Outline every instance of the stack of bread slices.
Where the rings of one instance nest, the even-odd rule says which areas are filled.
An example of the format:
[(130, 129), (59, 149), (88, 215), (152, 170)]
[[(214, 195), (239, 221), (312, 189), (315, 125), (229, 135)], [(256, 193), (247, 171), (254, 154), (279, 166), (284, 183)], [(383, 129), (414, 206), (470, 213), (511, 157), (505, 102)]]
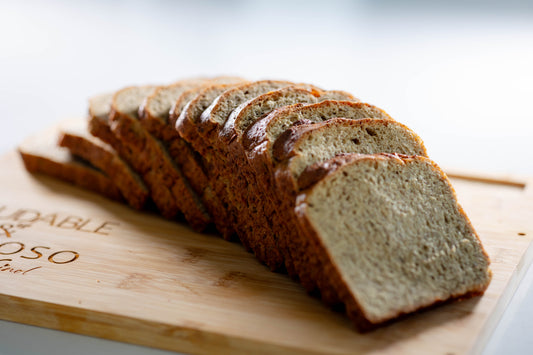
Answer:
[(94, 97), (89, 101), (89, 119), (63, 125), (58, 148), (54, 142), (29, 141), (19, 148), (28, 170), (43, 172), (92, 189), (112, 198), (121, 198), (136, 209), (143, 209), (151, 200), (163, 216), (172, 219), (182, 214), (194, 230), (201, 231), (213, 224), (223, 238), (237, 240), (273, 271), (286, 272), (311, 293), (318, 294), (328, 306), (342, 305), (359, 330), (365, 331), (409, 313), (449, 300), (482, 294), (490, 282), (489, 260), (469, 220), (457, 202), (453, 188), (442, 170), (428, 158), (423, 142), (415, 133), (379, 108), (361, 101), (344, 91), (327, 91), (309, 84), (270, 80), (250, 81), (234, 77), (219, 77), (210, 79), (187, 79), (165, 86), (137, 86)]

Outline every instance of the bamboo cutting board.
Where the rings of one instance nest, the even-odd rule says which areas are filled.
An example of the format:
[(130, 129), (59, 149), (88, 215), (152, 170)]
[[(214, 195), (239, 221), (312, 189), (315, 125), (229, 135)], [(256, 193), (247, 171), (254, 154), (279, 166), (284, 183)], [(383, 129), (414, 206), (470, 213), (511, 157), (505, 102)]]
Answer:
[(358, 334), (344, 316), (329, 310), (286, 276), (269, 272), (238, 244), (226, 242), (216, 236), (194, 233), (183, 223), (170, 222), (151, 214), (138, 212), (80, 189), (46, 177), (29, 175), (14, 152), (1, 158), (0, 195), (0, 318), (12, 321), (171, 350), (195, 353), (384, 353), (457, 354), (481, 349), (501, 315), (533, 253), (526, 251), (532, 238), (533, 182), (527, 179), (499, 179), (462, 176), (451, 178), (462, 204), (477, 230), (492, 260), (493, 280), (485, 296), (445, 305), (413, 316), (368, 334)]

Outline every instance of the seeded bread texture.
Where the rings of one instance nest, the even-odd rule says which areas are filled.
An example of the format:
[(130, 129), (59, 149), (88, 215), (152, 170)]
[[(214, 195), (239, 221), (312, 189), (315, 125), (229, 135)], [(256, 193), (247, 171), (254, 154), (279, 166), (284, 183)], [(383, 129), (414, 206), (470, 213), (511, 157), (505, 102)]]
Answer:
[(136, 209), (142, 209), (144, 206), (149, 196), (148, 190), (141, 179), (118, 154), (110, 145), (89, 134), (86, 120), (81, 119), (67, 121), (61, 127), (59, 142), (59, 146), (66, 148), (74, 155), (81, 158), (100, 170), (110, 178), (120, 191), (122, 195), (129, 205)]
[(131, 164), (134, 168), (144, 179), (150, 190), (152, 198), (163, 216), (167, 218), (175, 218), (181, 211), (193, 229), (201, 231), (209, 224), (210, 218), (201, 201), (192, 189), (180, 170), (174, 163), (160, 142), (158, 141), (145, 130), (138, 119), (138, 111), (143, 100), (154, 92), (155, 87), (151, 86), (143, 87), (130, 87), (120, 90), (114, 94), (111, 109), (110, 119), (112, 131), (120, 140), (136, 157)]
[(122, 201), (121, 193), (111, 179), (103, 173), (87, 163), (74, 157), (67, 149), (57, 146), (57, 142), (59, 137), (59, 132), (57, 128), (53, 128), (40, 133), (27, 139), (19, 145), (18, 150), (21, 157), (27, 170), (32, 173), (39, 173), (50, 176), (97, 193), (113, 200)]
[[(310, 243), (307, 251), (312, 258), (320, 259), (324, 266), (318, 273), (325, 271), (346, 308), (348, 315), (362, 332), (403, 315), (450, 299), (470, 296), (483, 293), (491, 279), (489, 260), (470, 222), (457, 202), (454, 191), (444, 173), (427, 158), (389, 155), (358, 155), (341, 164), (327, 163), (332, 169), (324, 176), (322, 165), (322, 178), (298, 196), (295, 212), (301, 232)], [(306, 173), (313, 174), (312, 168)]]
[[(232, 238), (235, 230), (245, 248), (253, 252), (259, 260), (275, 271), (286, 271), (308, 291), (319, 295), (327, 305), (342, 305), (359, 330), (368, 330), (408, 313), (454, 298), (462, 298), (483, 293), (490, 280), (489, 262), (472, 227), (457, 202), (447, 179), (437, 166), (425, 157), (426, 151), (418, 136), (377, 107), (361, 102), (346, 92), (322, 90), (310, 85), (278, 81), (245, 82), (238, 78), (187, 79), (164, 87), (130, 87), (111, 95), (101, 95), (90, 100), (89, 130), (108, 144), (70, 132), (63, 136), (62, 143), (114, 176), (113, 181), (95, 168), (97, 178), (88, 178), (88, 187), (106, 193), (98, 184), (111, 182), (118, 196), (126, 194), (127, 164), (121, 165), (116, 153), (131, 164), (149, 188), (151, 197), (166, 217), (171, 219), (182, 210), (194, 230), (202, 230), (212, 220), (225, 238)], [(34, 158), (25, 154), (28, 169), (61, 169), (47, 160), (38, 168)]]

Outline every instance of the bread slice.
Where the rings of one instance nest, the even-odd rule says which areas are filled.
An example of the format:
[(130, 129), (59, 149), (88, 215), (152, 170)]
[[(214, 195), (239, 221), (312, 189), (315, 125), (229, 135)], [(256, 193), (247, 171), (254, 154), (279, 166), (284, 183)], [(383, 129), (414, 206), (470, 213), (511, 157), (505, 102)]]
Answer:
[(28, 138), (19, 145), (18, 150), (21, 157), (27, 170), (32, 173), (41, 173), (64, 181), (94, 192), (116, 201), (122, 201), (122, 197), (120, 191), (109, 177), (89, 164), (71, 155), (68, 149), (60, 147), (57, 144), (59, 134), (58, 127), (47, 130)]
[(317, 181), (299, 194), (295, 211), (301, 232), (310, 243), (306, 251), (313, 258), (321, 259), (324, 266), (320, 271), (309, 265), (315, 275), (326, 274), (346, 307), (347, 313), (360, 331), (365, 331), (403, 315), (455, 298), (463, 298), (484, 293), (491, 279), (490, 261), (467, 217), (457, 202), (453, 188), (444, 173), (428, 158), (391, 155), (353, 155), (339, 164), (327, 161), (307, 170), (306, 175), (315, 175), (316, 179), (306, 178), (308, 182)]
[(147, 188), (141, 179), (110, 145), (95, 137), (88, 133), (87, 120), (81, 119), (71, 120), (62, 125), (58, 145), (67, 148), (72, 154), (83, 159), (106, 174), (114, 183), (118, 188), (130, 206), (136, 209), (142, 209), (149, 197), (149, 193)]
[[(281, 262), (285, 263), (287, 271), (294, 272), (291, 256), (287, 254), (285, 249), (278, 246), (277, 238), (284, 238), (279, 233), (286, 233), (283, 226), (274, 221), (284, 218), (281, 216), (277, 216), (280, 212), (277, 205), (278, 197), (272, 188), (274, 175), (272, 155), (272, 147), (278, 136), (287, 128), (299, 121), (320, 122), (335, 117), (343, 117), (356, 119), (366, 117), (392, 119), (384, 111), (374, 106), (365, 103), (346, 101), (325, 100), (321, 102), (312, 104), (295, 104), (277, 109), (250, 125), (241, 138), (241, 145), (246, 155), (247, 168), (239, 167), (246, 179), (260, 190), (263, 194), (253, 194), (258, 197), (249, 204), (261, 204), (264, 214), (272, 218), (273, 232), (261, 241), (265, 250), (279, 250), (282, 255), (268, 262), (273, 265)], [(304, 280), (300, 280), (308, 291), (313, 291), (315, 286), (313, 280)]]
[[(200, 118), (202, 113), (218, 95), (231, 88), (237, 86), (237, 84), (215, 84), (202, 89), (196, 93), (196, 96), (186, 104), (178, 115), (179, 108), (186, 99), (178, 99), (171, 112), (170, 120), (175, 122), (175, 127), (181, 137), (192, 146), (192, 147), (198, 154), (197, 156), (207, 178), (205, 182), (203, 201), (210, 214), (217, 229), (221, 234), (223, 238), (229, 240), (234, 238), (235, 232), (233, 224), (225, 206), (223, 206), (220, 196), (217, 196), (214, 190), (212, 177), (208, 173), (213, 170), (206, 164), (209, 163), (202, 158), (202, 153), (208, 148), (204, 146), (204, 142), (197, 139), (197, 132), (196, 127), (200, 122)], [(189, 96), (195, 93), (186, 93), (182, 95)]]
[(160, 142), (147, 132), (141, 124), (138, 118), (138, 111), (143, 100), (154, 92), (155, 87), (150, 86), (130, 87), (120, 90), (114, 94), (110, 114), (111, 129), (120, 142), (136, 157), (130, 163), (134, 168), (144, 179), (150, 190), (152, 198), (163, 216), (167, 218), (174, 218), (181, 211), (193, 229), (201, 231), (209, 224), (210, 218), (198, 197), (189, 185), (181, 171), (174, 163)]
[(237, 209), (236, 214), (242, 217), (239, 222), (243, 227), (245, 235), (240, 238), (248, 238), (248, 242), (258, 259), (274, 271), (281, 270), (286, 266), (286, 270), (292, 278), (297, 276), (292, 267), (290, 260), (286, 260), (279, 249), (265, 249), (266, 244), (260, 241), (271, 237), (273, 230), (272, 223), (272, 216), (263, 210), (264, 191), (257, 186), (253, 173), (244, 174), (244, 170), (250, 170), (242, 144), (241, 138), (246, 129), (258, 120), (275, 109), (297, 103), (314, 103), (332, 98), (357, 101), (351, 94), (339, 91), (325, 91), (314, 89), (309, 90), (296, 85), (283, 88), (266, 93), (243, 103), (230, 114), (219, 134), (219, 166), (227, 170), (220, 172), (229, 178), (229, 183), (226, 187), (234, 205)]
[[(278, 226), (279, 238), (271, 242), (277, 242), (276, 246), (289, 255), (294, 264), (294, 268), (307, 289), (318, 287), (325, 302), (334, 303), (338, 301), (335, 291), (329, 287), (329, 279), (319, 280), (314, 278), (308, 273), (309, 265), (319, 260), (307, 261), (308, 255), (302, 252), (302, 248), (295, 248), (295, 245), (305, 245), (306, 240), (296, 241), (302, 238), (296, 232), (296, 222), (287, 211), (293, 211), (295, 199), (299, 191), (297, 182), (301, 174), (308, 166), (325, 161), (335, 156), (347, 153), (401, 153), (411, 155), (427, 156), (427, 152), (421, 139), (411, 130), (398, 122), (387, 119), (355, 119), (333, 118), (325, 122), (310, 124), (304, 124), (292, 127), (279, 136), (273, 147), (273, 169), (275, 178), (271, 186), (265, 187), (274, 192), (272, 205), (277, 206), (278, 210), (283, 212), (274, 215), (274, 225)], [(317, 268), (323, 267), (316, 264)]]

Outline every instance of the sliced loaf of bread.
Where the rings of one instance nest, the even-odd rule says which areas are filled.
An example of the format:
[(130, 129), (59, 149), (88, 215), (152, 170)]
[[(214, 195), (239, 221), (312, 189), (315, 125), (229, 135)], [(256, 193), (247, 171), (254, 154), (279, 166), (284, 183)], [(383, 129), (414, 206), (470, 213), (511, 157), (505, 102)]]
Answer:
[[(322, 269), (317, 271), (312, 265), (308, 266), (312, 272), (325, 273), (346, 307), (347, 313), (361, 331), (365, 331), (409, 313), (455, 298), (462, 298), (483, 293), (491, 279), (489, 260), (470, 222), (457, 202), (453, 188), (444, 173), (428, 158), (391, 155), (354, 155), (334, 159), (306, 169), (308, 187), (299, 194), (295, 211), (301, 233), (309, 243), (307, 250), (311, 259), (321, 259)], [(335, 163), (340, 158), (343, 162)]]
[(88, 133), (87, 120), (79, 119), (77, 120), (71, 120), (62, 125), (58, 145), (67, 149), (74, 155), (81, 158), (102, 171), (114, 182), (129, 205), (136, 209), (142, 209), (149, 197), (149, 192), (142, 180), (118, 154), (110, 145), (97, 138)]

